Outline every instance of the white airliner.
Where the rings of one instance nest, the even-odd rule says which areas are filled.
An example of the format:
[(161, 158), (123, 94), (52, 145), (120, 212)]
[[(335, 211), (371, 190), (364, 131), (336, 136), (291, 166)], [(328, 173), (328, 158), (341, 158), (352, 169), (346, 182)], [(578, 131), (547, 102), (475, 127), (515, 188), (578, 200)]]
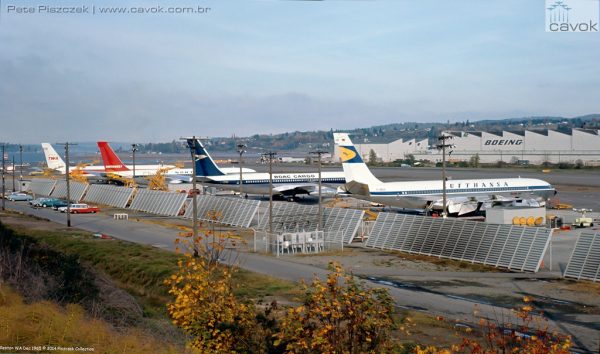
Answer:
[[(227, 174), (222, 169), (218, 167), (210, 156), (201, 142), (197, 139), (187, 139), (188, 147), (193, 150), (196, 157), (196, 168), (198, 172), (198, 176), (207, 176), (203, 178), (205, 185), (212, 186), (222, 189), (236, 191), (240, 191), (240, 182), (239, 169), (237, 174)], [(318, 185), (319, 177), (318, 173), (296, 172), (290, 172), (286, 173), (272, 173), (273, 194), (292, 198), (296, 195), (305, 194), (313, 194), (318, 193)], [(269, 173), (242, 173), (242, 185), (244, 193), (253, 194), (269, 194)], [(321, 178), (323, 187), (321, 192), (326, 194), (333, 193), (336, 187), (345, 182), (344, 173), (341, 171), (337, 172), (321, 172)]]
[[(364, 162), (346, 133), (334, 133), (335, 145), (339, 148), (344, 172), (347, 182), (344, 188), (354, 197), (387, 205), (413, 209), (424, 209), (431, 208), (437, 204), (441, 210), (442, 188), (442, 180), (399, 182), (382, 182), (374, 176)], [(452, 214), (456, 213), (460, 215), (477, 210), (481, 203), (492, 202), (509, 202), (532, 199), (545, 201), (556, 193), (555, 189), (547, 182), (538, 179), (520, 178), (496, 178), (489, 179), (447, 180), (448, 212)]]
[[(64, 175), (66, 171), (66, 164), (50, 143), (41, 143), (42, 148), (44, 152), (48, 168), (54, 170)], [(84, 176), (95, 176), (101, 173), (105, 170), (104, 166), (94, 165), (88, 165), (84, 166), (69, 166), (70, 171), (81, 170)]]
[[(191, 182), (191, 176), (193, 173), (193, 168), (178, 168), (173, 165), (140, 165), (136, 164), (135, 169), (135, 177), (141, 177), (155, 175), (160, 169), (164, 174), (170, 183), (176, 183)], [(106, 141), (100, 141), (97, 143), (101, 153), (105, 168), (104, 172), (114, 174), (123, 177), (131, 178), (133, 175), (133, 165), (125, 165)], [(239, 168), (227, 168), (222, 170), (226, 173), (239, 174)], [(256, 171), (244, 167), (241, 171), (247, 173)], [(197, 176), (204, 177), (199, 172)]]

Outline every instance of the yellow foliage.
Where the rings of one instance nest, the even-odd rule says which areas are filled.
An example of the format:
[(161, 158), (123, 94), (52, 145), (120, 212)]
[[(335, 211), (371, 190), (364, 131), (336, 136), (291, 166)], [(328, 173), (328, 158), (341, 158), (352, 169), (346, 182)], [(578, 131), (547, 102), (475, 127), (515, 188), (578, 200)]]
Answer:
[(73, 347), (94, 348), (95, 353), (148, 353), (152, 352), (171, 353), (180, 353), (182, 348), (166, 345), (138, 330), (130, 330), (125, 333), (116, 332), (105, 322), (100, 320), (87, 318), (84, 311), (80, 306), (71, 304), (63, 308), (52, 302), (44, 301), (31, 304), (24, 304), (20, 296), (5, 285), (0, 285), (0, 346), (36, 346)]
[(305, 285), (307, 296), (302, 306), (289, 309), (280, 324), (280, 331), (276, 335), (276, 345), (285, 344), (287, 353), (383, 353), (392, 351), (392, 344), (390, 334), (395, 325), (392, 315), (393, 310), (392, 301), (386, 290), (366, 288), (356, 280), (352, 275), (345, 272), (339, 264), (331, 262), (330, 267), (332, 271), (325, 282), (315, 278), (309, 287)]
[(249, 304), (240, 303), (235, 297), (232, 290), (231, 281), (232, 275), (235, 270), (224, 267), (208, 266), (206, 260), (201, 257), (194, 257), (188, 253), (185, 257), (185, 262), (179, 262), (179, 271), (164, 282), (170, 287), (169, 293), (175, 297), (175, 301), (166, 305), (175, 325), (181, 328), (192, 337), (188, 345), (204, 353), (233, 353), (243, 348), (251, 330), (254, 325), (254, 308)]

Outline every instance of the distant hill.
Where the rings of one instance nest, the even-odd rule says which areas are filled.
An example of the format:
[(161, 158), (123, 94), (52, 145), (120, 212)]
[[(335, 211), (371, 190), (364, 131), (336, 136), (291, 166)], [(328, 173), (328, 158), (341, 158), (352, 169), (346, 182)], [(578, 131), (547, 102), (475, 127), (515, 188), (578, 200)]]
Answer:
[(243, 138), (234, 138), (224, 137), (212, 138), (208, 143), (213, 151), (235, 151), (236, 146), (240, 142), (257, 151), (272, 149), (276, 151), (290, 151), (305, 152), (319, 148), (331, 151), (333, 142), (333, 132), (342, 131), (350, 133), (355, 142), (387, 143), (399, 139), (417, 139), (434, 138), (443, 130), (486, 131), (494, 133), (504, 130), (515, 131), (546, 129), (551, 129), (565, 132), (569, 132), (572, 128), (581, 128), (600, 129), (600, 114), (591, 114), (572, 118), (548, 116), (541, 116), (501, 119), (497, 120), (489, 119), (472, 122), (468, 120), (461, 122), (449, 123), (427, 123), (411, 122), (397, 123), (347, 130), (309, 131), (301, 132), (297, 131), (280, 134), (271, 134), (255, 135)]

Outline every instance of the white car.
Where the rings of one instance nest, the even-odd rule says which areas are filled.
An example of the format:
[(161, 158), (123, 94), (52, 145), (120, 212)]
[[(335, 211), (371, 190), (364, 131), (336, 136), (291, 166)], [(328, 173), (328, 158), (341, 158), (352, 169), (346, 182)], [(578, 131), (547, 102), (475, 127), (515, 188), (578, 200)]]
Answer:
[[(87, 204), (71, 204), (70, 207), (70, 213), (76, 214), (79, 213), (95, 213), (99, 212), (99, 208), (94, 206), (90, 206)], [(67, 207), (65, 206), (57, 209), (62, 213), (66, 213), (67, 211)]]

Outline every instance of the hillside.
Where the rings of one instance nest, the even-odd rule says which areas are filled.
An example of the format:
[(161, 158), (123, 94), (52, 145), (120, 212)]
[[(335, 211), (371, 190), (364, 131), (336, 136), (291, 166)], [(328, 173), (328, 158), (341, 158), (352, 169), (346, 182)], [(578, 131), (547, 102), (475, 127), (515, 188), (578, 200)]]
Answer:
[(514, 118), (495, 120), (489, 119), (471, 122), (469, 120), (447, 124), (431, 122), (422, 123), (416, 122), (394, 123), (365, 128), (345, 129), (339, 129), (327, 131), (286, 132), (281, 134), (263, 135), (255, 135), (243, 138), (212, 138), (209, 143), (212, 151), (234, 151), (237, 144), (241, 142), (258, 151), (272, 149), (278, 151), (288, 151), (292, 150), (305, 152), (317, 148), (332, 149), (333, 132), (342, 131), (349, 132), (353, 137), (355, 142), (366, 142), (379, 143), (388, 142), (399, 139), (419, 139), (434, 138), (443, 129), (456, 130), (500, 132), (503, 130), (520, 131), (527, 129), (552, 129), (567, 132), (574, 128), (591, 128), (600, 129), (600, 114), (590, 114), (571, 118), (542, 116)]

